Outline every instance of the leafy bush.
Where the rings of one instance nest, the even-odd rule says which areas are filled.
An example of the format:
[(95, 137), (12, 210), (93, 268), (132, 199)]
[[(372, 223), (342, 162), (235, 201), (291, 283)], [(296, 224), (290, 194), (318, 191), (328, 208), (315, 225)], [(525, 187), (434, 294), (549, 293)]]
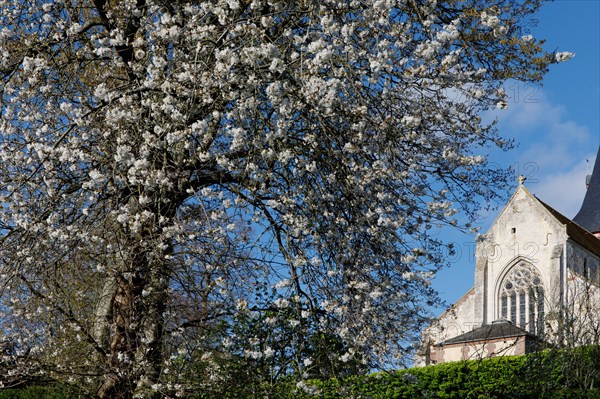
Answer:
[[(314, 380), (298, 383), (290, 379), (275, 381), (268, 383), (250, 378), (254, 370), (246, 369), (239, 371), (249, 375), (241, 376), (245, 384), (233, 383), (217, 391), (201, 389), (202, 374), (198, 374), (199, 384), (197, 393), (187, 399), (257, 399), (267, 397), (271, 399), (555, 399), (600, 399), (600, 346), (594, 346), (565, 350), (556, 350), (540, 352), (524, 356), (503, 357), (474, 361), (455, 362), (392, 372), (382, 372), (366, 375), (355, 375), (340, 379)], [(68, 386), (33, 386), (22, 389), (9, 389), (0, 391), (0, 399), (32, 399), (37, 398), (62, 399), (81, 398)]]
[(16, 389), (8, 389), (0, 390), (0, 399), (66, 399), (85, 398), (80, 394), (75, 393), (72, 388), (60, 385), (51, 385), (47, 386), (32, 386)]
[[(600, 389), (594, 387), (600, 385), (600, 359), (597, 346), (572, 350), (541, 352), (525, 356), (503, 357), (474, 361), (456, 362), (393, 372), (385, 372), (362, 376), (355, 376), (341, 380), (311, 381), (305, 383), (304, 387), (288, 386), (294, 391), (297, 398), (308, 399), (342, 399), (346, 398), (361, 399), (426, 399), (430, 398), (443, 399), (573, 399), (577, 398), (600, 399)], [(586, 387), (580, 382), (585, 377)], [(585, 367), (587, 373), (581, 373)]]

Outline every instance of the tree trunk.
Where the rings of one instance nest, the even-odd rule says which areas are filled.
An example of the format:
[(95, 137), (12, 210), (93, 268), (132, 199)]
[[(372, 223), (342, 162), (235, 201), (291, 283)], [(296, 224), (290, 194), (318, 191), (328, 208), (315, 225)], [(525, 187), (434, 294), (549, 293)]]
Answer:
[(152, 394), (152, 385), (156, 383), (159, 379), (162, 367), (164, 347), (164, 315), (167, 308), (168, 292), (168, 277), (161, 268), (155, 266), (150, 274), (146, 290), (143, 310), (139, 328), (140, 334), (139, 344), (136, 351), (135, 356), (136, 365), (139, 365), (139, 377), (137, 381), (135, 389), (136, 393), (144, 393), (143, 397), (160, 396), (156, 393)]
[(105, 359), (106, 372), (97, 393), (100, 398), (111, 398), (129, 399), (135, 396), (147, 397), (158, 396), (151, 387), (159, 381), (163, 357), (164, 314), (167, 306), (167, 294), (169, 277), (165, 267), (159, 262), (148, 262), (145, 251), (131, 251), (137, 255), (132, 263), (139, 266), (133, 271), (122, 272), (117, 276), (106, 280), (95, 314), (94, 337), (99, 343), (108, 342), (107, 355)]
[(133, 355), (139, 344), (135, 320), (137, 315), (135, 303), (141, 300), (141, 295), (143, 288), (139, 278), (131, 273), (123, 273), (117, 277), (117, 285), (112, 308), (112, 319), (110, 335), (109, 351), (106, 358), (107, 371), (97, 393), (100, 398), (129, 399), (133, 397), (133, 387), (135, 383)]
[[(109, 275), (106, 279), (94, 313), (94, 321), (92, 335), (97, 344), (108, 352), (108, 346), (109, 328), (111, 320), (112, 309), (117, 287), (117, 280), (113, 275)], [(104, 359), (98, 359), (99, 361)]]

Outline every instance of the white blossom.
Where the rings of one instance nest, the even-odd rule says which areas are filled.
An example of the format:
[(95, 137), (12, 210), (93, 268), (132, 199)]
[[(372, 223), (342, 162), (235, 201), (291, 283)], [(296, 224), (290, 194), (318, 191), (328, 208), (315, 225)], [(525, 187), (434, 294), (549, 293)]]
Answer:
[(574, 57), (575, 55), (575, 53), (571, 52), (558, 52), (555, 54), (555, 58), (556, 62), (563, 62), (568, 60)]
[(0, 0), (0, 71), (3, 95), (0, 99), (0, 213), (1, 335), (37, 357), (31, 364), (65, 381), (71, 378), (95, 396), (145, 397), (152, 389), (168, 396), (201, 392), (227, 380), (227, 357), (244, 354), (249, 362), (268, 359), (276, 370), (281, 357), (293, 356), (299, 368), (312, 366), (291, 342), (307, 331), (340, 337), (346, 350), (337, 361), (388, 365), (390, 352), (402, 360), (408, 353), (403, 341), (421, 327), (428, 314), (419, 301), (436, 302), (427, 271), (441, 268), (445, 259), (431, 227), (440, 224), (465, 227), (480, 198), (494, 199), (505, 186), (508, 175), (487, 164), (480, 153), (489, 146), (511, 146), (480, 116), (484, 111), (509, 105), (503, 79), (539, 80), (549, 63), (568, 60), (574, 53), (546, 53), (523, 28), (529, 9), (512, 17), (481, 0), (464, 5), (446, 0), (411, 2), (387, 0), (343, 1), (222, 0), (185, 2), (79, 1), (27, 2)]

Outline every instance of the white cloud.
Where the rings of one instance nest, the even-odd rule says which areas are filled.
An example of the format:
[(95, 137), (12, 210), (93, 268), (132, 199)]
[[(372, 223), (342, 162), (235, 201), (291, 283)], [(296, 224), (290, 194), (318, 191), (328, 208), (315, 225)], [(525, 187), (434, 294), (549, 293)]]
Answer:
[[(514, 94), (513, 101), (509, 101), (509, 108), (505, 112), (497, 111), (492, 114), (499, 119), (499, 129), (504, 136), (515, 138), (519, 144), (514, 160), (524, 164), (533, 161), (537, 166), (541, 174), (564, 172), (565, 166), (569, 168), (581, 161), (581, 154), (588, 151), (592, 137), (588, 128), (568, 119), (567, 109), (563, 105), (551, 103), (542, 89), (534, 89), (526, 84), (519, 95)], [(509, 85), (513, 90), (507, 90), (508, 93), (517, 93), (516, 87), (521, 87), (516, 82)]]
[(568, 217), (574, 217), (581, 205), (585, 192), (585, 176), (591, 172), (599, 143), (598, 135), (592, 135), (589, 128), (569, 119), (568, 109), (564, 105), (553, 103), (540, 87), (510, 81), (506, 86), (506, 91), (512, 97), (507, 110), (496, 110), (487, 116), (498, 118), (498, 127), (502, 136), (515, 139), (518, 146), (513, 150), (501, 155), (501, 159), (516, 170), (516, 174), (528, 177), (526, 186), (541, 199)]
[(593, 167), (596, 153), (589, 153), (586, 157), (572, 167), (563, 172), (544, 176), (538, 183), (527, 185), (528, 189), (542, 200), (569, 218), (573, 218), (579, 210), (586, 192), (585, 181), (586, 175), (591, 173)]

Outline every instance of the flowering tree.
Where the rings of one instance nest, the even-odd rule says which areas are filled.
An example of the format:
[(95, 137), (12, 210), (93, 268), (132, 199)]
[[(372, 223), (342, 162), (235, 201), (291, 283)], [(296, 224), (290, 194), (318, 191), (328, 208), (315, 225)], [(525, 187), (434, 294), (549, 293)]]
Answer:
[[(27, 354), (27, 366), (59, 378), (75, 378), (103, 397), (125, 397), (184, 392), (187, 384), (171, 374), (203, 350), (227, 352), (227, 339), (239, 315), (277, 325), (284, 317), (293, 332), (288, 350), (302, 347), (303, 330), (322, 330), (344, 343), (340, 361), (359, 358), (370, 365), (387, 355), (405, 356), (410, 340), (426, 320), (425, 306), (437, 300), (428, 282), (442, 263), (443, 248), (429, 233), (432, 224), (457, 225), (456, 213), (462, 210), (471, 218), (480, 199), (491, 199), (505, 184), (506, 173), (491, 168), (477, 152), (484, 146), (509, 147), (479, 116), (480, 111), (507, 104), (501, 85), (506, 78), (539, 81), (549, 65), (570, 55), (544, 53), (538, 41), (525, 33), (526, 18), (540, 6), (538, 0), (361, 0), (197, 0), (120, 0), (0, 0), (0, 74), (1, 82), (0, 195), (2, 326), (3, 339), (14, 343), (13, 358)], [(252, 358), (269, 358), (276, 349), (258, 346), (245, 351)], [(300, 371), (314, 361), (297, 357), (293, 366)]]

